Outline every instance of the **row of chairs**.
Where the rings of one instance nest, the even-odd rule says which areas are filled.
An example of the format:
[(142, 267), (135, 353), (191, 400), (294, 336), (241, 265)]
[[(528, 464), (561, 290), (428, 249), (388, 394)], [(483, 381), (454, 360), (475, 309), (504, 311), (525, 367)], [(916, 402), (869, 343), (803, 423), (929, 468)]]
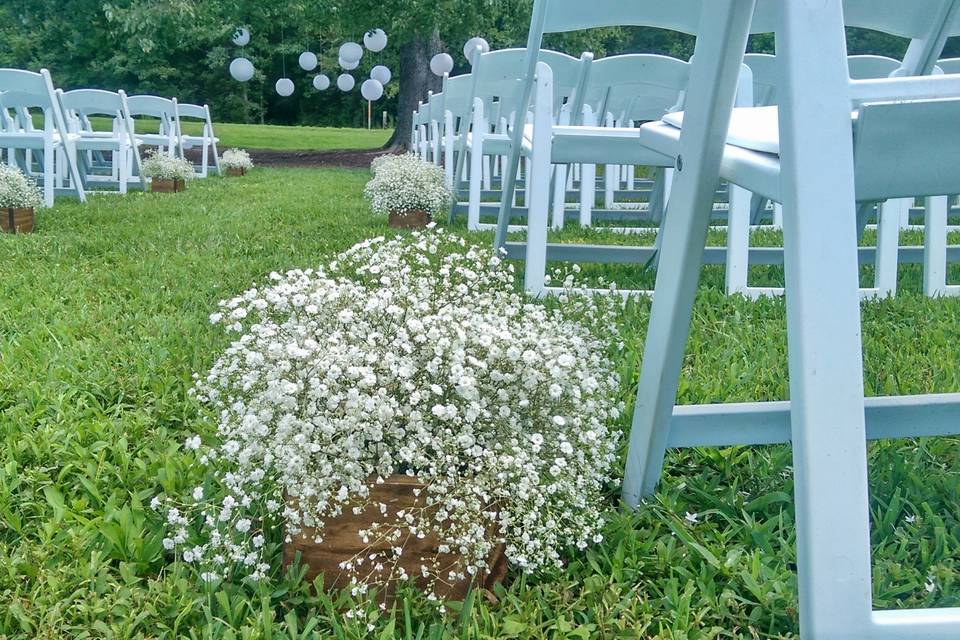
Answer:
[[(141, 147), (157, 147), (160, 152), (183, 158), (187, 149), (200, 148), (201, 158), (195, 169), (199, 177), (206, 177), (211, 170), (220, 175), (218, 144), (207, 105), (181, 104), (176, 99), (149, 95), (127, 96), (123, 90), (113, 92), (96, 89), (63, 90), (55, 89), (48, 71), (44, 68), (38, 73), (16, 69), (0, 69), (0, 160), (5, 152), (8, 164), (20, 167), (26, 174), (35, 177), (41, 185), (46, 206), (52, 206), (56, 195), (69, 194), (85, 201), (87, 193), (93, 191), (112, 191), (126, 193), (130, 185), (145, 189), (148, 180), (141, 172)], [(139, 116), (158, 120), (157, 130), (151, 133), (135, 132), (135, 121)], [(184, 118), (202, 123), (199, 135), (185, 135), (181, 123)]]
[[(946, 199), (960, 190), (960, 75), (935, 73), (947, 38), (960, 34), (960, 0), (670, 0), (592, 0), (534, 0), (527, 47), (513, 54), (474, 52), (472, 75), (446, 79), (441, 97), (433, 97), (413, 115), (417, 130), (411, 142), (423, 157), (443, 163), (456, 190), (465, 175), (471, 193), (498, 178), (500, 195), (494, 244), (525, 263), (528, 290), (544, 293), (545, 260), (584, 259), (643, 263), (650, 250), (554, 245), (546, 241), (567, 168), (579, 166), (580, 191), (592, 185), (586, 166), (650, 166), (672, 172), (655, 248), (657, 272), (629, 439), (622, 498), (632, 508), (657, 488), (667, 448), (792, 443), (800, 630), (801, 638), (821, 640), (948, 640), (960, 637), (960, 608), (873, 610), (867, 440), (955, 435), (960, 434), (960, 393), (865, 398), (860, 300), (861, 235), (872, 216), (879, 215), (880, 250), (891, 245), (901, 257), (918, 253), (897, 244), (903, 208), (888, 203), (925, 198), (923, 260), (926, 293), (948, 294), (928, 258), (945, 262)], [(736, 236), (773, 202), (784, 241), (776, 259), (784, 265), (790, 400), (784, 401), (675, 406), (703, 260), (712, 260), (706, 240), (717, 209), (717, 184), (728, 183), (728, 236)], [(579, 74), (566, 71), (567, 61), (541, 49), (544, 35), (607, 27), (666, 28), (696, 37), (679, 103), (654, 117), (605, 121), (607, 114), (588, 100), (590, 55), (581, 56)], [(857, 79), (847, 52), (847, 27), (867, 28), (910, 41), (892, 76), (881, 71)], [(745, 83), (745, 51), (750, 34), (775, 34), (777, 56), (768, 60), (771, 95), (758, 99), (755, 82)], [(519, 186), (523, 190), (526, 242), (506, 243)], [(471, 156), (469, 173), (459, 173), (469, 153), (499, 156), (489, 170)], [(643, 66), (636, 66), (624, 80), (644, 86)], [(486, 65), (500, 56), (513, 61), (513, 66)], [(722, 261), (736, 258), (729, 244)], [(747, 237), (747, 259), (756, 261)]]
[[(560, 230), (569, 217), (585, 227), (595, 226), (609, 231), (652, 234), (657, 239), (674, 177), (673, 158), (636, 146), (637, 125), (682, 110), (688, 88), (691, 63), (673, 58), (648, 54), (620, 55), (594, 60), (589, 53), (579, 58), (541, 49), (537, 58), (549, 66), (553, 74), (553, 105), (550, 117), (557, 156), (552, 163), (549, 225)], [(500, 220), (524, 219), (530, 208), (517, 206), (530, 162), (532, 117), (529, 106), (523, 110), (524, 134), (519, 138), (520, 182), (509, 203), (489, 203), (503, 199), (501, 169), (513, 145), (511, 126), (519, 108), (526, 48), (477, 53), (470, 74), (444, 78), (442, 92), (430, 95), (413, 114), (411, 148), (424, 159), (443, 166), (447, 180), (458, 196), (450, 217), (465, 211), (469, 230), (489, 229), (496, 226), (482, 220), (483, 211), (501, 213)], [(960, 228), (947, 222), (952, 199), (939, 196), (925, 199), (921, 208), (910, 198), (863, 204), (859, 234), (870, 228), (877, 231), (878, 245), (861, 249), (861, 260), (875, 265), (873, 286), (862, 288), (862, 296), (892, 296), (896, 294), (899, 263), (923, 263), (925, 292), (929, 295), (960, 295), (960, 286), (947, 284), (947, 265), (960, 259), (960, 247), (948, 247), (947, 234)], [(750, 264), (782, 264), (783, 248), (750, 247), (751, 233), (761, 229), (781, 229), (780, 205), (739, 188), (722, 186), (715, 195), (714, 226), (727, 229), (727, 247), (710, 247), (704, 255), (706, 262), (725, 265), (726, 291), (754, 297), (782, 293), (782, 289), (749, 285)], [(526, 250), (528, 290), (537, 294), (554, 292), (543, 283), (547, 259), (586, 262), (646, 262), (656, 258), (659, 239), (651, 246), (623, 246), (548, 244), (545, 236), (536, 244), (506, 243), (503, 233), (525, 229), (524, 225), (508, 224), (497, 239), (513, 258)], [(777, 100), (777, 65), (775, 55), (746, 54), (739, 75), (737, 107), (775, 107)], [(849, 55), (848, 69), (852, 79), (881, 79), (903, 72), (903, 61), (876, 55)], [(925, 247), (899, 247), (899, 231), (922, 228), (925, 232)], [(931, 73), (960, 73), (960, 59), (941, 59)], [(653, 178), (638, 181), (636, 166), (645, 165)], [(925, 216), (924, 225), (911, 224), (917, 215)], [(597, 165), (603, 162), (603, 176), (597, 180)], [(610, 226), (626, 220), (629, 226)]]

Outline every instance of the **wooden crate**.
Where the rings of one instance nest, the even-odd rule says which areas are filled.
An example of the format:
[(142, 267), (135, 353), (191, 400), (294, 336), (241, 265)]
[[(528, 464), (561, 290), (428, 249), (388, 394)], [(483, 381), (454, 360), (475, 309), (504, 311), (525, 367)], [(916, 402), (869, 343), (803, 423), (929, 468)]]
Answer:
[[(425, 487), (415, 479), (404, 475), (393, 475), (382, 484), (370, 483), (370, 498), (374, 504), (387, 504), (387, 514), (383, 515), (375, 505), (356, 515), (348, 507), (339, 517), (326, 520), (322, 529), (322, 543), (314, 542), (315, 530), (306, 528), (283, 547), (283, 562), (285, 567), (291, 565), (299, 552), (301, 565), (308, 566), (307, 579), (312, 581), (322, 572), (325, 588), (343, 588), (349, 584), (350, 576), (340, 568), (340, 564), (360, 554), (389, 549), (389, 542), (365, 544), (358, 534), (358, 530), (369, 529), (373, 522), (393, 522), (398, 511), (422, 507), (425, 503), (426, 491), (415, 497), (414, 490)], [(430, 581), (421, 575), (421, 558), (437, 558), (441, 576), (461, 565), (462, 557), (455, 553), (439, 553), (439, 542), (435, 535), (405, 540), (399, 565), (411, 576), (417, 576), (416, 584), (423, 589)], [(507, 566), (503, 545), (496, 548), (488, 563), (490, 571), (478, 577), (477, 584), (489, 589), (505, 577)], [(437, 595), (454, 600), (463, 600), (471, 586), (470, 580), (437, 585)], [(361, 571), (354, 574), (359, 577), (372, 576), (376, 580), (377, 574), (367, 560)], [(396, 585), (390, 584), (378, 590), (392, 600)]]
[(432, 220), (430, 213), (423, 211), (410, 211), (408, 212), (393, 212), (389, 213), (388, 222), (391, 227), (402, 229), (416, 229), (426, 227)]
[(246, 175), (246, 169), (242, 167), (230, 167), (226, 170), (228, 176), (235, 177), (240, 177)]
[(185, 190), (186, 186), (185, 180), (181, 179), (164, 180), (153, 178), (151, 181), (151, 191), (157, 193), (177, 193)]
[(34, 229), (34, 208), (0, 208), (0, 231), (7, 233), (31, 233)]

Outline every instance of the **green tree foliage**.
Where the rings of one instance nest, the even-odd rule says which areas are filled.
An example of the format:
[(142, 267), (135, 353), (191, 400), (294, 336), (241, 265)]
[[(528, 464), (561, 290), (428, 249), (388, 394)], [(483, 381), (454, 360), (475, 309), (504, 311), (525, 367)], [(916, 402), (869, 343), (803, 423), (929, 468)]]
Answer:
[[(366, 53), (354, 77), (362, 81), (374, 64), (386, 64), (399, 79), (401, 46), (414, 41), (429, 42), (454, 56), (456, 73), (469, 71), (460, 49), (470, 36), (483, 35), (494, 48), (524, 45), (533, 1), (529, 0), (208, 0), (6, 0), (0, 4), (0, 66), (32, 69), (49, 68), (57, 85), (66, 88), (91, 87), (178, 96), (181, 100), (210, 104), (218, 120), (358, 126), (365, 122), (365, 106), (357, 91), (345, 95), (334, 88), (321, 93), (311, 87), (313, 72), (302, 71), (296, 62), (301, 51), (312, 50), (321, 58), (320, 70), (336, 81), (338, 45), (346, 40), (360, 41), (366, 29), (382, 27), (390, 34), (390, 46), (381, 54)], [(628, 52), (652, 52), (688, 58), (693, 52), (693, 37), (652, 29), (618, 28), (547, 36), (546, 46), (577, 55), (587, 49), (599, 56)], [(900, 58), (905, 50), (906, 40), (863, 30), (849, 30), (850, 53), (876, 53)], [(230, 60), (242, 52), (229, 40), (237, 25), (247, 25), (252, 33), (251, 43), (241, 51), (256, 65), (257, 73), (250, 83), (235, 83), (226, 72)], [(395, 114), (399, 82), (391, 82), (375, 111)], [(297, 84), (295, 95), (281, 99), (274, 90), (274, 82), (285, 73)], [(750, 50), (773, 53), (772, 36), (753, 36)], [(951, 40), (944, 55), (960, 55), (960, 44)], [(406, 64), (424, 64), (421, 59)]]

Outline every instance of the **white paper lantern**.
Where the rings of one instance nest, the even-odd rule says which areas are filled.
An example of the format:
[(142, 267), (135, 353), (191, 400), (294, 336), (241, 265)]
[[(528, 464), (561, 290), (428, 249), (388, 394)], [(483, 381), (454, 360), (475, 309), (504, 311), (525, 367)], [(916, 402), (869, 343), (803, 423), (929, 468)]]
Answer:
[(338, 76), (337, 81), (337, 86), (341, 91), (348, 92), (354, 88), (355, 84), (355, 79), (349, 74), (344, 73)]
[(446, 53), (441, 53), (436, 55), (431, 59), (430, 64), (431, 72), (438, 76), (442, 76), (446, 73), (450, 73), (452, 71), (454, 63), (452, 57)]
[(316, 55), (310, 51), (306, 51), (301, 53), (298, 60), (299, 66), (306, 71), (311, 71), (317, 67), (318, 59)]
[(361, 94), (363, 98), (369, 101), (378, 101), (383, 95), (384, 91), (384, 87), (378, 80), (372, 79), (368, 79), (361, 84)]
[(370, 77), (385, 85), (389, 83), (392, 78), (392, 73), (389, 68), (383, 65), (377, 65), (371, 70)]
[(329, 77), (323, 74), (317, 74), (313, 79), (313, 85), (316, 90), (320, 91), (324, 91), (329, 88), (331, 83)]
[(253, 77), (255, 70), (251, 61), (246, 58), (241, 57), (232, 60), (229, 66), (229, 73), (234, 79), (240, 82), (247, 82)]
[(463, 51), (465, 57), (472, 65), (472, 56), (474, 51), (477, 46), (481, 46), (481, 52), (486, 53), (490, 51), (490, 47), (487, 41), (481, 37), (473, 37), (465, 43)]
[(363, 40), (364, 44), (368, 50), (375, 53), (381, 51), (386, 48), (388, 39), (386, 34), (382, 29), (378, 28), (367, 32), (364, 36)]
[(235, 31), (232, 37), (232, 41), (235, 45), (240, 46), (245, 46), (249, 43), (250, 39), (250, 33), (248, 29), (244, 27), (238, 27)]
[(357, 68), (359, 64), (359, 61), (351, 61), (340, 58), (338, 61), (339, 66), (344, 70), (351, 71)]
[(280, 78), (276, 83), (275, 87), (276, 91), (280, 96), (287, 97), (293, 94), (295, 89), (295, 86), (292, 80), (288, 78)]
[(359, 62), (363, 54), (363, 48), (358, 44), (354, 42), (349, 42), (342, 44), (339, 50), (339, 57), (343, 60), (349, 62)]

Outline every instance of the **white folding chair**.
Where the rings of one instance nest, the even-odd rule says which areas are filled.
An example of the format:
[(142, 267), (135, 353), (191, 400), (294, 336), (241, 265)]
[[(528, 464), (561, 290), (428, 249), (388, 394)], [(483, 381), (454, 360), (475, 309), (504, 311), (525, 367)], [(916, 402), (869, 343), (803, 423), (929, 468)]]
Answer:
[[(681, 107), (689, 73), (689, 63), (675, 58), (652, 54), (627, 54), (597, 59), (591, 65), (589, 81), (585, 90), (583, 115), (581, 120), (584, 127), (608, 127), (612, 136), (617, 135), (617, 130), (634, 128), (632, 123), (660, 118), (663, 114)], [(647, 207), (638, 206), (636, 211), (625, 211), (617, 216), (618, 206), (615, 199), (622, 166), (635, 167), (630, 162), (625, 165), (609, 163), (604, 166), (604, 211), (599, 212), (605, 219), (642, 219), (658, 221), (662, 212), (659, 208), (669, 193), (669, 184), (672, 177), (672, 165), (660, 168), (654, 182)], [(593, 226), (596, 198), (595, 163), (577, 163), (580, 167), (579, 224), (583, 226)], [(555, 192), (552, 226), (556, 230), (563, 226), (564, 217), (557, 207), (559, 197)], [(623, 232), (655, 230), (649, 227), (603, 227), (607, 230)], [(589, 155), (598, 155), (593, 148), (602, 145), (605, 140), (594, 140)], [(566, 141), (570, 141), (569, 128), (557, 131), (556, 136), (567, 134)], [(568, 165), (560, 164), (556, 170), (562, 177)], [(565, 151), (568, 160), (575, 151), (568, 146)]]
[[(797, 567), (801, 637), (822, 640), (951, 640), (960, 637), (960, 609), (874, 611), (872, 600), (866, 439), (946, 435), (960, 432), (960, 394), (864, 398), (857, 236), (857, 203), (954, 192), (960, 182), (960, 78), (948, 76), (858, 80), (849, 79), (844, 24), (862, 26), (914, 39), (904, 63), (928, 74), (958, 11), (957, 0), (820, 0), (813, 2), (762, 0), (703, 0), (682, 5), (701, 19), (684, 115), (643, 125), (640, 143), (678, 157), (678, 167), (663, 229), (662, 250), (638, 388), (623, 493), (624, 502), (633, 507), (656, 488), (666, 448), (792, 442), (797, 534)], [(722, 177), (783, 204), (790, 402), (674, 406), (697, 286), (715, 183)], [(782, 84), (779, 108), (733, 109), (738, 70), (752, 25), (755, 30), (775, 31)]]
[[(80, 173), (89, 192), (91, 184), (115, 184), (120, 193), (126, 193), (130, 182), (134, 182), (145, 189), (133, 121), (128, 109), (126, 96), (123, 91), (113, 92), (91, 89), (57, 92), (68, 121), (74, 123), (70, 128), (76, 138), (74, 149), (77, 154), (74, 160), (78, 167), (85, 169)], [(102, 175), (94, 169), (92, 152), (111, 152), (111, 160), (108, 166), (109, 175)], [(98, 131), (91, 124), (90, 116), (105, 116), (111, 119), (111, 131)]]
[[(522, 104), (533, 104), (533, 131), (526, 135), (530, 140), (531, 173), (526, 190), (529, 213), (526, 242), (522, 243), (506, 243), (506, 236), (509, 231), (510, 206), (516, 175), (515, 167), (521, 150), (515, 144), (511, 156), (505, 160), (504, 187), (494, 244), (496, 248), (504, 248), (510, 258), (525, 259), (525, 289), (535, 295), (553, 294), (561, 290), (545, 284), (546, 265), (549, 259), (573, 262), (642, 263), (654, 260), (659, 252), (657, 246), (639, 247), (607, 245), (548, 244), (547, 236), (552, 164), (587, 164), (639, 165), (669, 169), (675, 165), (676, 158), (638, 145), (639, 129), (633, 128), (567, 125), (555, 125), (548, 115), (555, 109), (552, 68), (529, 55), (524, 64)], [(691, 34), (696, 27), (687, 20), (676, 20), (673, 7), (653, 8), (650, 2), (635, 2), (617, 8), (600, 2), (601, 11), (590, 11), (566, 1), (540, 0), (535, 2), (527, 48), (538, 46), (545, 34), (613, 26), (658, 27)], [(653, 65), (652, 59), (649, 63), (650, 86), (669, 77), (667, 87), (684, 96), (687, 87), (681, 83), (688, 80), (685, 67)], [(743, 75), (741, 104), (752, 104), (752, 82), (749, 69), (744, 66), (741, 71)], [(644, 294), (648, 291), (619, 289), (619, 295)], [(713, 252), (713, 259), (724, 260), (724, 252)], [(632, 79), (641, 86), (645, 79), (638, 74)], [(587, 184), (591, 178), (583, 176), (580, 184)], [(609, 293), (607, 289), (595, 293)]]
[[(469, 164), (468, 213), (468, 230), (492, 229), (494, 225), (480, 221), (485, 157), (490, 156), (503, 158), (509, 156), (515, 147), (518, 158), (523, 156), (529, 147), (527, 135), (531, 129), (527, 122), (527, 103), (521, 99), (525, 81), (523, 69), (529, 54), (525, 49), (508, 49), (482, 53), (479, 48), (474, 53), (473, 61), (471, 97), (471, 112), (468, 131), (462, 129), (454, 185), (459, 186), (464, 169)], [(531, 56), (557, 69), (555, 82), (551, 83), (551, 105), (549, 117), (552, 122), (558, 122), (579, 110), (578, 90), (581, 94), (587, 82), (592, 55), (588, 54), (579, 59), (557, 52), (539, 49)], [(509, 210), (513, 211), (513, 191), (511, 193)]]
[[(74, 195), (83, 203), (86, 199), (84, 188), (74, 161), (76, 136), (69, 133), (59, 102), (48, 71), (42, 68), (39, 73), (14, 69), (0, 69), (0, 111), (11, 110), (18, 113), (16, 117), (4, 116), (5, 126), (0, 135), (0, 150), (5, 150), (14, 160), (18, 151), (23, 151), (27, 171), (31, 170), (31, 154), (36, 154), (41, 165), (39, 173), (45, 206), (53, 206), (57, 191)], [(31, 110), (40, 110), (43, 116), (43, 130), (33, 129)], [(66, 176), (58, 175), (56, 169), (56, 154), (65, 154)], [(67, 188), (58, 187), (65, 179), (70, 182)]]
[[(210, 164), (210, 158), (212, 153), (213, 167), (217, 175), (221, 175), (219, 155), (217, 148), (218, 139), (215, 134), (208, 105), (185, 104), (176, 102), (176, 128), (179, 134), (179, 148), (183, 151), (199, 146), (201, 150), (201, 163), (195, 167), (198, 176), (207, 177)], [(182, 122), (184, 118), (200, 121), (202, 128), (199, 136), (182, 134)]]
[(149, 95), (128, 96), (127, 103), (131, 117), (145, 116), (159, 120), (156, 133), (136, 133), (137, 140), (143, 145), (157, 147), (164, 150), (166, 154), (172, 157), (180, 156), (179, 130), (177, 124), (177, 99)]

